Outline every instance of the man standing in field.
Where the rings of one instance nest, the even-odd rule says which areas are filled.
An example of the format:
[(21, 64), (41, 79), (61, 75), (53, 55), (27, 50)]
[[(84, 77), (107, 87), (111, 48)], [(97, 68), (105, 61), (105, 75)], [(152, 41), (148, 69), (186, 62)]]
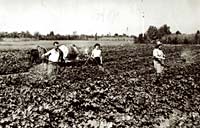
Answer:
[(52, 75), (54, 73), (58, 73), (59, 70), (57, 69), (59, 69), (58, 64), (58, 62), (63, 62), (63, 53), (59, 48), (59, 44), (58, 42), (54, 42), (53, 44), (54, 48), (42, 55), (42, 58), (47, 57), (48, 57), (49, 62), (48, 65), (48, 75)]
[(154, 67), (156, 70), (157, 76), (160, 76), (163, 71), (164, 67), (164, 64), (165, 56), (162, 50), (161, 51), (162, 45), (162, 44), (159, 40), (158, 42), (157, 40), (156, 45), (153, 51), (153, 59)]

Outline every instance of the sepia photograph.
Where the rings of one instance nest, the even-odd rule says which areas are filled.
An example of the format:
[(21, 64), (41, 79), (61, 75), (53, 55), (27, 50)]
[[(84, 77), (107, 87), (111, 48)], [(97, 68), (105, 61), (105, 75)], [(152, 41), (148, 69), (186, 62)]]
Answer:
[(200, 127), (200, 10), (200, 0), (0, 0), (0, 128), (196, 128)]

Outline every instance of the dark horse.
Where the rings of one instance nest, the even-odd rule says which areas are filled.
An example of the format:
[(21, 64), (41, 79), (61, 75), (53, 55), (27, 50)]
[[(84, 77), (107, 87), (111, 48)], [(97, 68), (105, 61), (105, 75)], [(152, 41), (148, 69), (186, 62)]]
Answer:
[(38, 45), (35, 49), (32, 49), (27, 53), (30, 54), (30, 63), (33, 64), (39, 64), (43, 62), (47, 62), (47, 59), (42, 59), (41, 56), (48, 51), (44, 48)]

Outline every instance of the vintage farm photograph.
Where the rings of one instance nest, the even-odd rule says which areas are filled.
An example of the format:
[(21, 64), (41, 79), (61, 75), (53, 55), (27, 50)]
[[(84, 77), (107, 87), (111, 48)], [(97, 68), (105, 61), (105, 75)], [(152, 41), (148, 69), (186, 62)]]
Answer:
[(200, 128), (200, 16), (200, 0), (0, 0), (0, 128)]

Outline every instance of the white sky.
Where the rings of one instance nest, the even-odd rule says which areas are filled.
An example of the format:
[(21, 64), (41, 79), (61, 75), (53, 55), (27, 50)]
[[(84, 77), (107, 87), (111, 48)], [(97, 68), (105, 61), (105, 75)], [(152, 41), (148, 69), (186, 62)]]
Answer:
[(195, 33), (200, 27), (200, 0), (143, 0), (143, 6), (141, 0), (0, 0), (0, 31), (9, 31), (7, 32), (19, 31), (17, 32), (29, 30), (32, 34), (37, 31), (43, 34), (47, 34), (51, 31), (54, 31), (54, 33), (67, 34), (71, 34), (75, 31), (77, 31), (77, 34), (93, 34), (98, 33), (98, 35), (111, 33), (112, 34), (117, 33), (121, 34), (126, 33), (130, 35), (137, 35), (142, 32), (142, 17), (141, 13), (143, 7), (145, 14), (145, 31), (151, 25), (158, 27), (164, 24), (168, 24), (171, 28), (171, 32), (175, 32), (177, 29), (183, 33)]

